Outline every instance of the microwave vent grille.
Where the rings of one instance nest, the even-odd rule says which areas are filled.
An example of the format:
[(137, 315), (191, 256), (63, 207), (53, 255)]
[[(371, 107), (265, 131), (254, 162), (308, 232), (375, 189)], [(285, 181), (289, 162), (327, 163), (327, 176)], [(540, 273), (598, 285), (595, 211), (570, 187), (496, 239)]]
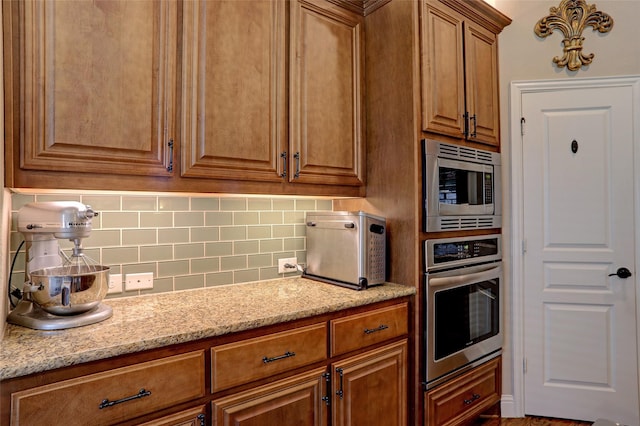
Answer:
[(440, 155), (445, 157), (483, 162), (484, 163), (491, 163), (493, 160), (493, 155), (491, 152), (479, 150), (462, 146), (459, 146), (447, 144), (440, 144), (439, 148), (440, 150)]
[(441, 218), (440, 222), (440, 226), (441, 230), (452, 230), (475, 229), (487, 229), (495, 227), (493, 218), (490, 217), (486, 218)]

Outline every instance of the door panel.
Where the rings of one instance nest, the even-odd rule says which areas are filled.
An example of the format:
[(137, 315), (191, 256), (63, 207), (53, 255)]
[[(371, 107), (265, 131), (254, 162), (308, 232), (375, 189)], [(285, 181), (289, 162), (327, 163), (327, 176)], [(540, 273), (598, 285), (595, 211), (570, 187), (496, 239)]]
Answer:
[(182, 155), (182, 176), (242, 180), (282, 182), (279, 158), (280, 153), (286, 151), (285, 70), (285, 38), (284, 33), (285, 3), (279, 0), (270, 2), (214, 1), (184, 2), (183, 66), (182, 137), (184, 145)]
[[(522, 99), (523, 116), (526, 120), (526, 131), (523, 139), (523, 229), (526, 246), (524, 258), (525, 408), (526, 414), (589, 420), (608, 418), (627, 424), (639, 424), (635, 277), (634, 265), (633, 150), (632, 92), (624, 86), (583, 90), (560, 89), (550, 92), (525, 93)], [(621, 266), (628, 267), (634, 275), (626, 280), (612, 275)]]
[(177, 4), (173, 2), (127, 1), (96, 2), (88, 1), (25, 1), (8, 3), (4, 13), (12, 19), (6, 30), (11, 31), (19, 57), (12, 58), (14, 68), (7, 68), (7, 78), (12, 84), (14, 111), (19, 121), (12, 124), (19, 145), (14, 148), (20, 152), (20, 168), (26, 170), (87, 172), (120, 175), (170, 176), (171, 151), (167, 142), (174, 137), (174, 110)]

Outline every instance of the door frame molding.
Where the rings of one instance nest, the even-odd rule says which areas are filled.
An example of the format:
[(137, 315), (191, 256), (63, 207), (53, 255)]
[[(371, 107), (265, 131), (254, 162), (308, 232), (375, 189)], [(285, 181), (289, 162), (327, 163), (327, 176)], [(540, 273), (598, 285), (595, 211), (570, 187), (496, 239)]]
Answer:
[[(506, 277), (511, 283), (511, 339), (513, 395), (503, 395), (502, 409), (504, 417), (524, 417), (524, 277), (523, 240), (524, 235), (523, 224), (523, 155), (521, 122), (522, 114), (522, 94), (571, 89), (584, 89), (629, 86), (633, 91), (633, 126), (634, 172), (633, 195), (635, 212), (640, 212), (640, 76), (618, 76), (608, 77), (544, 80), (516, 81), (510, 83), (510, 156), (509, 161), (511, 175), (502, 181), (510, 183), (508, 188), (505, 184), (504, 194), (510, 194), (511, 200), (509, 204), (511, 212), (505, 231), (510, 232), (509, 267), (505, 270)], [(640, 308), (640, 291), (638, 291), (638, 277), (640, 261), (640, 220), (635, 227), (635, 263), (634, 267), (635, 277), (633, 284), (636, 288), (636, 306)], [(638, 342), (637, 354), (640, 353), (640, 317), (636, 315)], [(638, 358), (640, 372), (640, 356)]]

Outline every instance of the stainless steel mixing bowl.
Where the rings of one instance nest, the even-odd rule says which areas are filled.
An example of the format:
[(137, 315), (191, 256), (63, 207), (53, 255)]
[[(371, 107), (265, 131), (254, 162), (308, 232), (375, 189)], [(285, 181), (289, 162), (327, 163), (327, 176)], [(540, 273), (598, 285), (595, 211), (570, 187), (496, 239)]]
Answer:
[(106, 295), (108, 290), (109, 275), (110, 267), (99, 265), (76, 265), (72, 267), (65, 266), (45, 268), (35, 271), (30, 274), (31, 287), (30, 292), (32, 301), (49, 313), (56, 315), (73, 315), (86, 312), (99, 305)]

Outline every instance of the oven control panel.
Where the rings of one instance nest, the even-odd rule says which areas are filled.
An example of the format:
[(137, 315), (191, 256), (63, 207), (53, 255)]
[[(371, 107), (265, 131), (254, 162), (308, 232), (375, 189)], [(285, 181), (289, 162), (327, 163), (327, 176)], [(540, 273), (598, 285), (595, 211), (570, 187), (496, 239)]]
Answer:
[(494, 235), (467, 237), (450, 238), (431, 240), (425, 241), (425, 254), (427, 270), (434, 267), (449, 267), (458, 266), (470, 263), (477, 263), (501, 259), (501, 236), (498, 234)]

